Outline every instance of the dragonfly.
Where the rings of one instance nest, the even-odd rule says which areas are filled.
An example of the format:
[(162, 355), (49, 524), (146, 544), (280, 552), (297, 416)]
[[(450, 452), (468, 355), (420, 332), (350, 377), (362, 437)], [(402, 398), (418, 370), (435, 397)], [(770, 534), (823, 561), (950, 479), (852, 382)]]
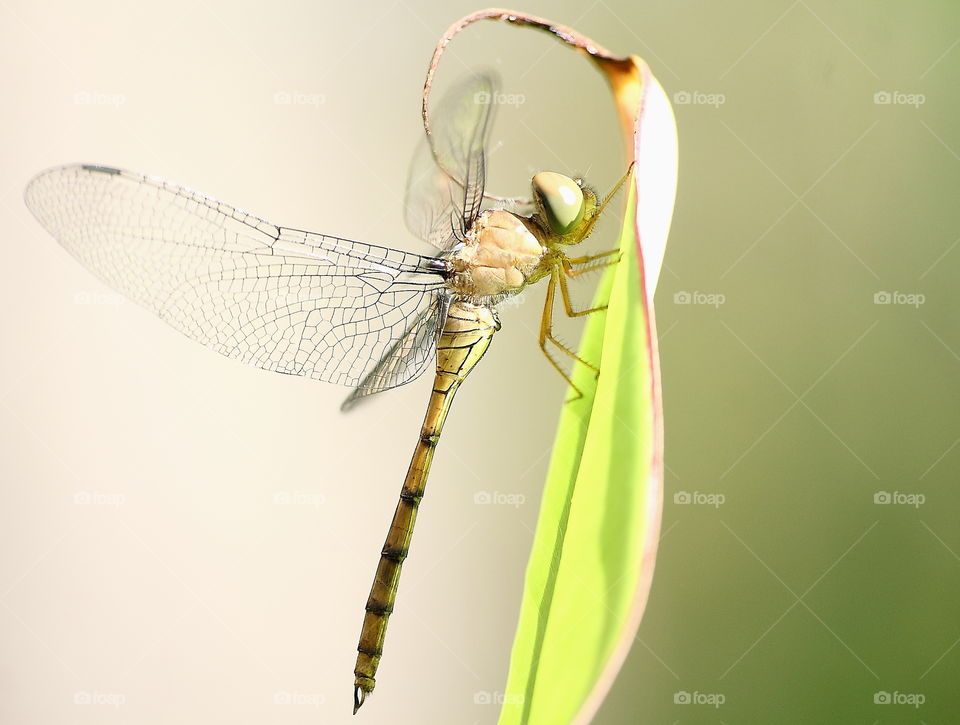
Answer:
[(422, 140), (410, 166), (404, 209), (406, 227), (437, 250), (427, 255), (277, 225), (190, 189), (153, 177), (101, 165), (70, 165), (47, 170), (28, 182), (24, 200), (41, 225), (70, 253), (101, 280), (153, 312), (187, 336), (228, 357), (259, 368), (352, 387), (343, 407), (347, 409), (367, 396), (412, 382), (434, 364), (434, 379), (426, 412), (365, 607), (354, 672), (353, 705), (354, 715), (374, 689), (387, 628), (434, 453), (456, 391), (487, 350), (499, 326), (497, 305), (541, 279), (548, 281), (538, 341), (541, 351), (578, 396), (580, 392), (560, 362), (565, 357), (599, 371), (553, 335), (553, 315), (558, 290), (567, 316), (578, 317), (601, 311), (605, 306), (574, 308), (567, 279), (617, 262), (618, 250), (572, 257), (564, 251), (588, 238), (605, 208), (631, 173), (632, 166), (603, 199), (583, 179), (545, 170), (532, 176), (532, 197), (509, 199), (486, 194), (487, 148), (498, 85), (495, 75), (480, 71), (455, 84), (437, 106), (431, 135)]

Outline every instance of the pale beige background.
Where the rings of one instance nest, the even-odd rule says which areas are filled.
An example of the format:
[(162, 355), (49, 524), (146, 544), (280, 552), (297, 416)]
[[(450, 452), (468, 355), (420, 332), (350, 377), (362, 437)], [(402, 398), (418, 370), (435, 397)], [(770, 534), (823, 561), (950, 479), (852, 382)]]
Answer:
[[(244, 368), (199, 347), (101, 286), (45, 235), (21, 204), (22, 187), (35, 171), (69, 161), (99, 162), (164, 176), (284, 224), (415, 249), (400, 221), (405, 167), (419, 134), (418, 91), (433, 42), (451, 21), (478, 6), (455, 3), (27, 3), (0, 3), (0, 207), (5, 229), (0, 309), (4, 354), (0, 356), (0, 723), (350, 723), (351, 672), (362, 607), (425, 402), (425, 380), (390, 394), (346, 417), (337, 412), (344, 390)], [(958, 128), (959, 17), (953, 2), (881, 3), (741, 0), (737, 2), (591, 2), (528, 2), (524, 8), (576, 26), (612, 49), (645, 55), (669, 93), (722, 94), (724, 103), (678, 105), (682, 163), (677, 215), (658, 296), (668, 431), (665, 537), (647, 618), (600, 722), (950, 722), (958, 665), (957, 400)], [(503, 313), (503, 331), (459, 397), (437, 456), (375, 694), (360, 716), (368, 723), (494, 723), (498, 708), (474, 702), (502, 691), (536, 509), (563, 385), (537, 354), (533, 337), (541, 291)], [(604, 189), (623, 171), (606, 89), (592, 69), (548, 39), (521, 31), (485, 26), (456, 42), (447, 77), (477, 62), (497, 67), (523, 104), (501, 108), (491, 163), (494, 190), (521, 194), (532, 170), (582, 172)], [(924, 693), (924, 710), (873, 704), (875, 691)], [(873, 305), (873, 294), (886, 290), (926, 294), (922, 308)], [(880, 490), (925, 494), (923, 508), (873, 505)], [(873, 95), (884, 90), (926, 94), (923, 106), (875, 105)], [(672, 503), (678, 491), (722, 493), (720, 509)], [(722, 709), (673, 703), (679, 691), (723, 694)], [(725, 296), (719, 307), (673, 304), (683, 291)], [(474, 504), (477, 492), (525, 496), (518, 507)], [(290, 92), (306, 103), (276, 104), (277, 92)]]

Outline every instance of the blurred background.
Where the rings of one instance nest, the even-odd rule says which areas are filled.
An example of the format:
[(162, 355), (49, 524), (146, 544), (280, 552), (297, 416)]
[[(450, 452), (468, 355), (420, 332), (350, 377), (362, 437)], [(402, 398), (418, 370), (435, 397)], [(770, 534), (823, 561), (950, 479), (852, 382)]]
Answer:
[[(355, 646), (364, 602), (426, 402), (426, 378), (343, 416), (337, 410), (346, 390), (245, 368), (204, 350), (98, 283), (45, 234), (22, 205), (22, 187), (41, 168), (83, 160), (163, 176), (285, 225), (420, 250), (401, 222), (406, 166), (420, 136), (419, 97), (428, 58), (443, 29), (478, 5), (404, 0), (339, 5), (298, 2), (33, 3), (11, 0), (0, 6), (2, 109), (0, 208), (6, 232), (0, 316), (5, 342), (0, 360), (0, 491), (0, 721), (14, 723), (349, 722)], [(960, 8), (948, 0), (915, 3), (796, 0), (531, 2), (521, 8), (575, 27), (614, 51), (644, 56), (675, 103), (681, 150), (678, 203), (656, 300), (665, 406), (667, 479), (661, 549), (645, 620), (597, 723), (943, 723), (956, 721), (960, 667), (960, 429), (956, 407), (960, 385), (960, 207), (956, 203), (960, 170)], [(495, 724), (519, 604), (524, 570), (564, 384), (539, 355), (535, 337), (543, 290), (533, 289), (501, 315), (503, 330), (458, 398), (434, 465), (373, 698), (359, 717), (367, 722)], [(550, 37), (488, 23), (459, 36), (441, 68), (441, 86), (477, 64), (498, 69), (505, 94), (492, 139), (490, 190), (520, 195), (536, 169), (580, 173), (604, 190), (624, 172), (618, 128), (602, 76)], [(594, 241), (613, 240), (618, 224), (608, 221)]]

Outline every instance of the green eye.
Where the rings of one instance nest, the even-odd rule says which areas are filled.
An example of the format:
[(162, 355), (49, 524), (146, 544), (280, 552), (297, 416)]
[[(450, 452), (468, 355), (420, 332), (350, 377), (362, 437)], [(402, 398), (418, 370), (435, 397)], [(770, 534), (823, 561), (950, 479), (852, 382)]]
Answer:
[(573, 179), (555, 172), (540, 172), (533, 177), (532, 184), (535, 195), (544, 214), (552, 230), (557, 234), (566, 234), (573, 230), (583, 218), (584, 210), (584, 201), (582, 189)]

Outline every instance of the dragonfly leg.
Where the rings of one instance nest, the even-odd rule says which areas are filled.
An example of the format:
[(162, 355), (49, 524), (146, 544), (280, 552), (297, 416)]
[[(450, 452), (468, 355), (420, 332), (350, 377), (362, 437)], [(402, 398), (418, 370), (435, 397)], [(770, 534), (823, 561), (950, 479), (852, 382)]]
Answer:
[[(574, 277), (584, 273), (611, 266), (619, 261), (621, 254), (620, 249), (615, 249), (604, 252), (587, 256), (567, 258), (564, 262), (564, 271), (568, 277)], [(600, 260), (607, 260), (602, 263), (594, 263)]]
[[(568, 284), (568, 277), (573, 277), (582, 272), (591, 270), (577, 270), (572, 267), (576, 264), (588, 264), (592, 261), (606, 257), (610, 257), (615, 254), (619, 255), (619, 250), (612, 251), (586, 257), (563, 260), (564, 274), (556, 274), (566, 314), (570, 317), (578, 317), (588, 315), (606, 309), (608, 305), (602, 305), (575, 311), (571, 300)], [(596, 265), (590, 268), (592, 270), (615, 264), (619, 261), (619, 256), (601, 265)]]
[(599, 368), (578, 355), (570, 348), (556, 338), (553, 334), (553, 311), (558, 283), (563, 294), (564, 278), (556, 266), (549, 278), (539, 337), (540, 348), (551, 364), (571, 387), (575, 394), (568, 402), (582, 397), (582, 392), (558, 363), (547, 348), (547, 342), (551, 343), (559, 350), (576, 361), (594, 371), (595, 375), (599, 375)]
[(568, 402), (581, 398), (583, 393), (570, 377), (556, 361), (547, 347), (547, 340), (552, 341), (557, 344), (552, 335), (552, 315), (556, 289), (555, 276), (551, 274), (548, 284), (545, 303), (542, 317), (539, 338), (539, 347), (550, 364), (561, 376), (573, 390), (575, 394)]

